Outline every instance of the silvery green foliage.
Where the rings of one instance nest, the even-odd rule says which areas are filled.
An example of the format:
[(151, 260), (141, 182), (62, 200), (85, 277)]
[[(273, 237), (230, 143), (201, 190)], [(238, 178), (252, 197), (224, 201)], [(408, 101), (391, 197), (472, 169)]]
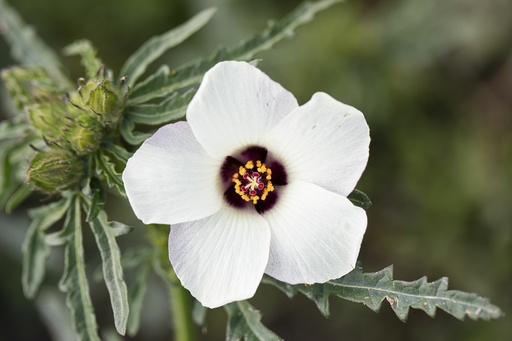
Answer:
[[(334, 0), (303, 3), (280, 21), (272, 22), (264, 31), (229, 48), (220, 48), (207, 57), (198, 59), (173, 69), (164, 64), (153, 74), (143, 77), (148, 66), (169, 49), (178, 45), (204, 26), (215, 13), (214, 9), (204, 10), (185, 23), (143, 44), (126, 62), (117, 76), (103, 65), (91, 43), (83, 39), (65, 48), (65, 55), (80, 55), (86, 77), (77, 91), (63, 69), (58, 55), (47, 46), (4, 0), (0, 0), (0, 26), (5, 39), (10, 45), (13, 58), (19, 63), (20, 67), (2, 71), (2, 77), (19, 112), (15, 117), (0, 123), (0, 140), (4, 142), (0, 151), (0, 205), (10, 211), (30, 196), (35, 186), (24, 178), (27, 171), (26, 158), (34, 156), (40, 150), (63, 148), (81, 161), (73, 167), (84, 164), (82, 176), (63, 187), (50, 191), (55, 201), (29, 211), (31, 221), (23, 247), (23, 265), (22, 282), (25, 296), (35, 298), (45, 275), (46, 260), (53, 246), (65, 246), (65, 266), (58, 288), (66, 294), (66, 302), (71, 314), (74, 331), (78, 340), (100, 340), (85, 265), (82, 227), (89, 226), (93, 232), (102, 261), (103, 277), (109, 293), (116, 329), (119, 334), (133, 335), (137, 332), (149, 275), (152, 270), (164, 276), (157, 256), (153, 250), (146, 249), (122, 253), (115, 238), (130, 232), (131, 228), (122, 223), (110, 221), (104, 208), (106, 188), (110, 188), (121, 197), (125, 196), (121, 173), (131, 153), (122, 145), (138, 145), (148, 137), (152, 127), (184, 119), (186, 108), (205, 72), (221, 60), (253, 60), (258, 53), (272, 47), (282, 39), (293, 36), (295, 28), (312, 20), (315, 14), (340, 1)], [(501, 316), (501, 311), (487, 300), (473, 294), (447, 290), (447, 279), (429, 283), (423, 278), (414, 282), (393, 281), (391, 267), (375, 273), (363, 273), (359, 268), (339, 279), (311, 286), (292, 286), (267, 278), (263, 281), (274, 285), (291, 297), (300, 292), (313, 300), (325, 316), (329, 315), (328, 298), (330, 294), (349, 300), (362, 303), (377, 311), (384, 299), (388, 301), (400, 319), (405, 320), (410, 308), (422, 309), (432, 317), (438, 307), (460, 319), (466, 315), (474, 319), (492, 319)], [(261, 314), (245, 300), (225, 306), (228, 315), (227, 340), (276, 340), (280, 338), (261, 323)], [(71, 112), (69, 127), (62, 137), (58, 131), (47, 132), (43, 120), (36, 119), (57, 107)], [(349, 197), (355, 205), (368, 209), (372, 203), (364, 193), (355, 190)], [(125, 270), (134, 270), (136, 280), (128, 287), (123, 276)], [(55, 231), (48, 229), (63, 219), (63, 226)], [(70, 94), (66, 102), (61, 101), (66, 93)], [(147, 129), (140, 132), (139, 125), (144, 125)], [(168, 281), (165, 285), (176, 285)]]

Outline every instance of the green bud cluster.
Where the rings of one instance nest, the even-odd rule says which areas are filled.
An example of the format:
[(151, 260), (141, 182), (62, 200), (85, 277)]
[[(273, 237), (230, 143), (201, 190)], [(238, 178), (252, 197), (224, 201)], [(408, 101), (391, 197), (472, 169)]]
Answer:
[(2, 70), (1, 75), (10, 94), (10, 95), (18, 109), (23, 110), (26, 106), (34, 103), (47, 102), (59, 98), (60, 94), (64, 91), (62, 87), (50, 77), (44, 69), (40, 67), (28, 67), (24, 68), (18, 67), (13, 67), (9, 69)]
[(106, 76), (88, 80), (80, 79), (78, 90), (68, 91), (57, 83), (41, 68), (25, 68), (15, 67), (2, 72), (2, 76), (9, 91), (17, 107), (26, 113), (28, 123), (33, 129), (34, 135), (44, 140), (47, 146), (44, 150), (37, 150), (27, 172), (28, 180), (44, 191), (50, 193), (55, 193), (61, 190), (68, 189), (77, 184), (85, 175), (85, 167), (88, 157), (97, 151), (105, 137), (117, 127), (124, 105), (124, 96), (119, 95), (121, 89), (113, 84)]

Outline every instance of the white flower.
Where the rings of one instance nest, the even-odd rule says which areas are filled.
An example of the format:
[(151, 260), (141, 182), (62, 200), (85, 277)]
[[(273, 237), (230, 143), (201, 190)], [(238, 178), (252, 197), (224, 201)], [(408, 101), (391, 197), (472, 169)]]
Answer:
[(206, 73), (203, 81), (187, 110), (187, 122), (179, 122), (162, 127), (146, 141), (128, 162), (123, 177), (128, 197), (135, 213), (144, 223), (171, 224), (169, 243), (169, 258), (183, 285), (205, 306), (212, 308), (253, 296), (264, 273), (286, 283), (320, 283), (343, 276), (354, 268), (367, 223), (366, 212), (351, 203), (346, 197), (355, 187), (367, 163), (369, 151), (369, 129), (362, 113), (352, 107), (339, 102), (324, 93), (316, 93), (309, 102), (299, 107), (293, 95), (248, 62), (220, 62)]

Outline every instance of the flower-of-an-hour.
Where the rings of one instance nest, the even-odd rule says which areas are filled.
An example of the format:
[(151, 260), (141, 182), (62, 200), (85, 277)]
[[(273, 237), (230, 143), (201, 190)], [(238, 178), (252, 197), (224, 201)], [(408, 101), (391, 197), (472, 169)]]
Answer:
[(246, 62), (220, 62), (207, 72), (186, 113), (187, 121), (166, 125), (145, 141), (128, 162), (123, 175), (127, 196), (136, 215), (145, 223), (170, 224), (169, 258), (180, 281), (204, 306), (212, 308), (253, 296), (264, 273), (286, 283), (322, 283), (345, 275), (355, 267), (367, 222), (366, 212), (351, 203), (346, 197), (353, 191), (367, 164), (370, 144), (369, 128), (361, 111), (336, 100), (324, 93), (317, 93), (301, 107), (293, 95), (257, 68)]

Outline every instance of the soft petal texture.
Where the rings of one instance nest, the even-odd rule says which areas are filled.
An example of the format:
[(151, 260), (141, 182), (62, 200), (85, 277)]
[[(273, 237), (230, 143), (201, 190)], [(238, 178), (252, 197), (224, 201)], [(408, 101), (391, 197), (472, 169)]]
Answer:
[(206, 73), (198, 91), (187, 108), (187, 120), (190, 124), (196, 137), (207, 152), (216, 157), (224, 157), (251, 145), (260, 145), (269, 130), (273, 127), (286, 115), (299, 106), (293, 95), (258, 69), (247, 63), (230, 61), (219, 63)]
[(133, 157), (129, 159), (123, 175), (123, 179), (129, 201), (137, 217), (147, 224), (152, 223), (170, 224), (193, 220), (200, 219), (215, 213), (220, 209), (223, 200), (219, 172), (221, 161), (211, 158), (198, 143), (187, 122), (181, 122), (162, 127), (152, 136), (146, 140)]
[(361, 243), (367, 224), (367, 218), (364, 210), (353, 205), (347, 198), (310, 183), (295, 181), (282, 189), (278, 204), (262, 216), (269, 222), (272, 231), (269, 261), (265, 272), (276, 279), (292, 284), (303, 283), (321, 283), (343, 276), (355, 267)]
[(238, 210), (225, 205), (220, 211), (209, 217), (197, 221), (171, 226), (171, 232), (169, 238), (169, 257), (176, 273), (182, 284), (197, 299), (206, 307), (213, 308), (235, 301), (249, 298), (253, 296), (260, 282), (267, 263), (269, 254), (270, 230), (267, 222), (261, 216), (250, 210)]
[(266, 146), (285, 166), (289, 182), (296, 180), (311, 182), (329, 190), (347, 196), (354, 188), (366, 166), (369, 154), (369, 145), (370, 141), (369, 128), (362, 113), (353, 107), (344, 104), (323, 93), (316, 93), (311, 100), (284, 118), (273, 130)]

